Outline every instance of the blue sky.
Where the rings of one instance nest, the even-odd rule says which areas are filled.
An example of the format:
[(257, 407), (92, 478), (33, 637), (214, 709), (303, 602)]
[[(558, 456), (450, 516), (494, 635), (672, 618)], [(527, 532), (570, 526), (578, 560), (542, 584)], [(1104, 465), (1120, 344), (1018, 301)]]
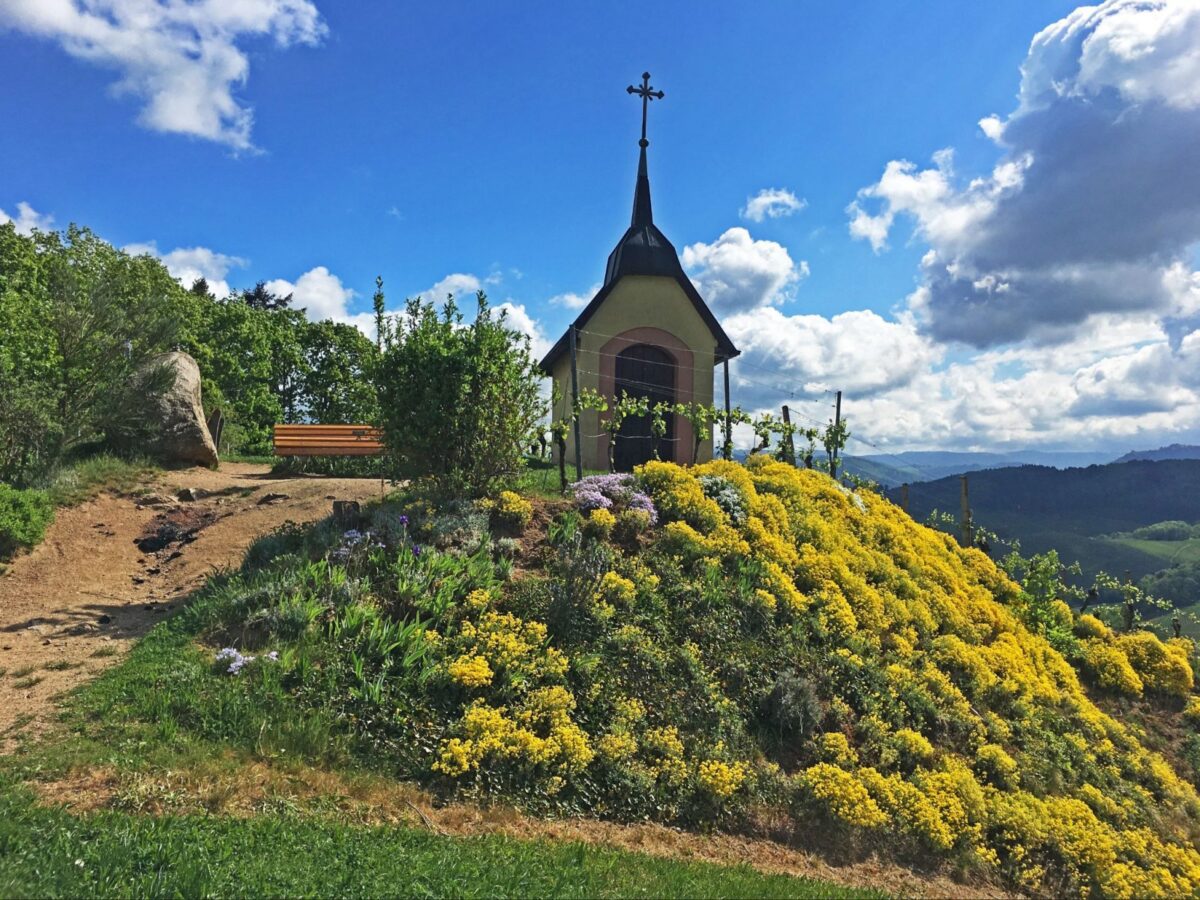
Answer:
[[(586, 293), (601, 278), (605, 256), (628, 222), (640, 107), (623, 89), (647, 68), (667, 98), (650, 109), (651, 171), (656, 218), (721, 316), (735, 318), (749, 350), (742, 376), (766, 378), (818, 403), (825, 387), (844, 387), (873, 424), (859, 432), (888, 447), (1122, 446), (1189, 437), (1196, 430), (1190, 356), (1177, 362), (1181, 387), (1171, 412), (1187, 411), (1182, 426), (1133, 397), (1087, 396), (1080, 379), (1122, 381), (1112, 367), (1166, 340), (1147, 325), (1187, 316), (1165, 302), (1074, 299), (1037, 328), (1013, 324), (1012, 305), (946, 309), (956, 296), (929, 267), (928, 252), (980, 263), (987, 254), (937, 224), (987, 191), (971, 179), (990, 179), (996, 198), (1023, 191), (1002, 183), (994, 167), (1008, 160), (1017, 179), (1041, 176), (1048, 126), (1022, 142), (989, 137), (978, 123), (993, 113), (1016, 135), (1032, 131), (1044, 109), (1017, 100), (1035, 34), (1072, 14), (1074, 4), (1044, 2), (894, 4), (398, 4), (252, 0), (230, 18), (228, 1), (196, 0), (174, 19), (152, 0), (102, 0), (83, 12), (73, 0), (0, 0), (0, 211), (31, 223), (85, 223), (116, 244), (156, 252), (181, 271), (213, 266), (233, 288), (268, 279), (292, 286), (319, 269), (347, 317), (368, 308), (375, 275), (383, 274), (391, 302), (435, 285), (482, 283), (496, 302), (511, 301), (537, 339), (554, 339), (575, 313), (561, 295)], [(1016, 422), (1011, 409), (963, 417), (970, 379), (986, 377), (996, 396), (1020, 393), (1040, 366), (1065, 387), (1057, 410)], [(757, 221), (740, 214), (751, 197), (770, 188), (789, 191), (799, 209)], [(1181, 35), (1156, 64), (1194, 57), (1191, 1), (1168, 4)], [(1161, 103), (1189, 124), (1199, 103), (1168, 84), (1151, 97), (1124, 96), (1127, 104)], [(1163, 29), (1118, 1), (1104, 20), (1079, 26), (1100, 37), (1117, 25)], [(1193, 215), (1183, 235), (1149, 254), (1195, 269)], [(906, 357), (911, 364), (863, 378), (854, 354)], [(774, 315), (785, 317), (811, 352), (780, 347)], [(1078, 346), (1081, 332), (1125, 330), (1120, 346)], [(779, 398), (746, 383), (747, 405), (774, 406)], [(1089, 46), (1064, 30), (1060, 45), (1086, 59)], [(1001, 224), (1006, 205), (997, 200), (978, 221)], [(1054, 306), (1030, 287), (1030, 311)], [(909, 188), (932, 187), (931, 208)], [(1080, 76), (1081, 94), (1106, 91)], [(170, 255), (199, 247), (212, 257)]]

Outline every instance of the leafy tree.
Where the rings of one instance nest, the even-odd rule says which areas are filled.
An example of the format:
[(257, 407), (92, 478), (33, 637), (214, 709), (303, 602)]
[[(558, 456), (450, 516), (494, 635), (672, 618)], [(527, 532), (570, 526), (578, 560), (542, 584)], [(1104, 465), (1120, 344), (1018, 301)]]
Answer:
[(12, 222), (0, 225), (0, 398), (0, 481), (20, 481), (46, 465), (58, 438), (58, 372), (60, 363), (53, 334), (49, 326), (49, 305), (33, 239), (18, 235)]
[(242, 290), (240, 297), (243, 303), (250, 307), (255, 309), (272, 311), (286, 308), (290, 305), (293, 295), (290, 293), (285, 296), (277, 295), (266, 288), (265, 282), (259, 280), (253, 288)]
[(242, 452), (255, 454), (270, 452), (271, 428), (276, 422), (301, 420), (303, 355), (298, 333), (305, 321), (302, 313), (288, 309), (272, 310), (255, 307), (236, 299), (228, 301), (197, 300), (190, 306), (183, 348), (196, 358), (203, 377), (203, 390), (206, 406), (222, 408), (229, 422), (230, 443)]
[(484, 293), (479, 291), (477, 318), (467, 326), (452, 297), (439, 313), (432, 304), (410, 299), (380, 364), (379, 391), (384, 438), (402, 477), (430, 477), (442, 492), (479, 496), (521, 469), (523, 447), (546, 410), (539, 393), (540, 376), (529, 350), (528, 338), (508, 326), (505, 314), (495, 315), (488, 306)]
[(204, 277), (198, 277), (193, 282), (189, 290), (192, 295), (205, 298), (215, 299), (212, 293), (209, 285), (207, 281)]
[(378, 401), (373, 379), (380, 355), (376, 345), (357, 328), (348, 324), (325, 321), (317, 323), (306, 323), (300, 333), (300, 347), (303, 359), (302, 391), (300, 401), (304, 418), (315, 423), (374, 423), (378, 417)]

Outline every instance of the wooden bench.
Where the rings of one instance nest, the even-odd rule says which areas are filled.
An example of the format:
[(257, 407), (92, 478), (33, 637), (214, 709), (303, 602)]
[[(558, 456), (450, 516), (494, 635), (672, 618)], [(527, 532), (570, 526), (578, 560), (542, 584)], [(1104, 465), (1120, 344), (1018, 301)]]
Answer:
[(381, 454), (384, 449), (379, 430), (369, 425), (339, 424), (331, 425), (291, 425), (275, 424), (273, 434), (274, 452), (276, 456), (372, 456)]

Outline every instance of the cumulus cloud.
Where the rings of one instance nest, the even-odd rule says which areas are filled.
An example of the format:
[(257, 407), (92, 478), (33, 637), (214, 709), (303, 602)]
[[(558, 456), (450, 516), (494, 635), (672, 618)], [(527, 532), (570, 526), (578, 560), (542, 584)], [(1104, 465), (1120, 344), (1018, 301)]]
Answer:
[(444, 277), (429, 288), (413, 295), (438, 304), (442, 302), (451, 294), (460, 302), (465, 298), (470, 298), (483, 287), (485, 281), (472, 274), (462, 273), (454, 273)]
[(17, 205), (17, 214), (14, 218), (0, 208), (0, 224), (12, 222), (18, 234), (27, 235), (34, 230), (48, 230), (53, 224), (53, 215), (38, 213), (28, 202), (20, 201)]
[(549, 350), (552, 343), (547, 337), (539, 321), (534, 318), (528, 311), (525, 305), (517, 303), (511, 300), (507, 300), (495, 307), (496, 311), (505, 315), (508, 326), (529, 337), (530, 341), (530, 351), (535, 359), (541, 359)]
[(789, 216), (807, 207), (807, 201), (798, 197), (789, 190), (780, 188), (765, 188), (747, 200), (746, 204), (740, 211), (741, 218), (755, 222), (762, 222), (766, 218), (779, 218)]
[[(849, 208), (851, 234), (882, 252), (900, 217), (913, 223), (915, 237), (930, 244), (914, 306), (922, 327), (935, 339), (988, 347), (1029, 338), (1047, 343), (1070, 340), (1072, 330), (1096, 314), (1149, 312), (1174, 319), (1189, 315), (1178, 306), (1177, 271), (1200, 240), (1200, 178), (1196, 177), (1195, 154), (1200, 138), (1200, 6), (1189, 0), (1149, 3), (1136, 0), (1111, 0), (1094, 7), (1082, 7), (1037, 34), (1023, 64), (1018, 106), (1006, 119), (991, 115), (980, 122), (981, 129), (1008, 151), (991, 173), (970, 180), (956, 175), (951, 153), (940, 152), (928, 168), (903, 160), (890, 161), (879, 181), (863, 189)], [(1176, 330), (1180, 335), (1199, 322), (1185, 319)]]
[(297, 44), (316, 45), (327, 32), (316, 7), (308, 0), (197, 0), (165, 3), (140, 0), (6, 0), (0, 4), (0, 23), (31, 35), (56, 41), (69, 55), (117, 72), (113, 94), (135, 96), (142, 104), (138, 122), (151, 130), (188, 135), (225, 144), (238, 151), (252, 150), (253, 111), (235, 96), (235, 90), (246, 84), (250, 60), (239, 44), (252, 39), (270, 39), (281, 49)]
[(553, 296), (547, 301), (551, 306), (558, 306), (572, 310), (581, 310), (587, 305), (601, 288), (601, 283), (596, 283), (582, 293), (568, 292)]
[(195, 280), (202, 278), (208, 283), (210, 293), (219, 298), (225, 298), (233, 291), (225, 278), (231, 269), (244, 267), (248, 261), (239, 257), (217, 252), (205, 247), (177, 248), (165, 253), (159, 251), (155, 242), (126, 245), (123, 249), (132, 255), (149, 255), (160, 259), (171, 274), (185, 287), (190, 289)]
[(275, 279), (265, 282), (266, 289), (279, 296), (292, 295), (291, 307), (305, 310), (310, 320), (317, 321), (329, 320), (357, 324), (359, 319), (370, 323), (373, 329), (373, 314), (352, 314), (349, 309), (350, 302), (356, 295), (354, 291), (343, 284), (338, 276), (329, 271), (326, 266), (317, 266), (301, 274), (294, 282), (284, 279)]
[(754, 240), (746, 228), (734, 227), (727, 230), (711, 245), (700, 242), (684, 247), (681, 259), (701, 294), (717, 313), (731, 313), (768, 305), (780, 305), (790, 298), (793, 290), (809, 273), (808, 262), (795, 263), (784, 245), (768, 240)]
[(850, 311), (827, 318), (816, 315), (785, 315), (774, 307), (764, 306), (726, 318), (723, 325), (743, 354), (743, 365), (733, 364), (745, 384), (740, 385), (752, 406), (766, 405), (773, 388), (780, 384), (800, 396), (816, 396), (832, 389), (842, 389), (861, 399), (906, 385), (940, 359), (941, 351), (914, 329), (911, 323), (888, 320), (869, 310)]

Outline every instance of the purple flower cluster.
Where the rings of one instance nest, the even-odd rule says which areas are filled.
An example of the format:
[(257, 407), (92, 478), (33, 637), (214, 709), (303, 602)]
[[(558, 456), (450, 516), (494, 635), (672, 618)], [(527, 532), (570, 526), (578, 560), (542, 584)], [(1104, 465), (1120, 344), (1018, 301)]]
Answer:
[(218, 663), (229, 663), (227, 673), (231, 675), (237, 675), (243, 667), (254, 661), (256, 657), (249, 655), (244, 655), (236, 649), (232, 647), (227, 647), (222, 649), (216, 654), (215, 661)]
[(649, 514), (651, 524), (657, 523), (657, 512), (650, 497), (638, 489), (637, 479), (632, 475), (625, 473), (588, 476), (569, 486), (578, 508), (586, 512), (599, 508), (620, 510), (625, 509), (643, 510)]
[(356, 551), (363, 550), (382, 549), (385, 545), (382, 541), (378, 540), (371, 531), (360, 531), (356, 529), (349, 529), (343, 533), (341, 544), (331, 552), (331, 556), (335, 561), (344, 562)]
[[(256, 656), (243, 654), (233, 647), (226, 647), (217, 652), (215, 659), (216, 663), (228, 663), (227, 674), (236, 675), (246, 666), (255, 661)], [(270, 651), (263, 659), (272, 662), (277, 662), (279, 658), (278, 651)]]

